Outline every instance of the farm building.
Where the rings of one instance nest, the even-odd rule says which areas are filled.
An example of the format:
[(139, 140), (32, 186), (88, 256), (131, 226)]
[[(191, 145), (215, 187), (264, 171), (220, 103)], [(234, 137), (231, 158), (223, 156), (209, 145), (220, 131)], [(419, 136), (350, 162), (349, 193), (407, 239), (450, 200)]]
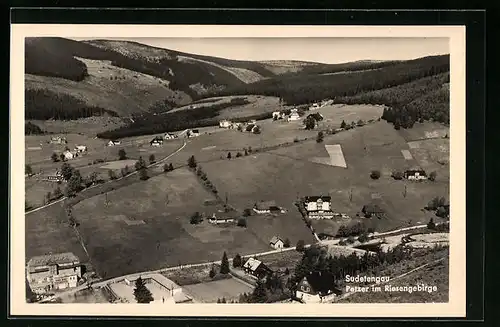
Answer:
[(76, 144), (75, 149), (74, 151), (80, 153), (86, 152), (87, 150), (87, 146), (81, 145), (77, 145)]
[(198, 129), (194, 129), (192, 130), (188, 130), (187, 132), (187, 136), (188, 138), (192, 137), (196, 137), (200, 135), (199, 131)]
[(276, 111), (272, 113), (272, 116), (273, 120), (280, 120), (285, 118), (285, 113), (281, 111)]
[(335, 286), (335, 280), (333, 275), (325, 272), (311, 272), (300, 281), (297, 286), (296, 296), (301, 302), (306, 303), (323, 303), (331, 300), (343, 292)]
[(62, 253), (39, 256), (34, 257), (29, 260), (27, 264), (27, 277), (30, 287), (34, 293), (39, 294), (50, 292), (52, 290), (64, 289), (77, 286), (78, 281), (81, 277), (81, 265), (79, 260), (73, 253), (67, 252), (69, 253)]
[(298, 121), (300, 118), (300, 116), (297, 111), (293, 111), (292, 109), (292, 111), (289, 117), (288, 116), (288, 121)]
[(276, 249), (282, 249), (284, 246), (284, 242), (281, 238), (277, 236), (273, 236), (271, 240), (270, 241), (270, 246)]
[(56, 137), (51, 137), (50, 141), (49, 142), (49, 143), (54, 144), (66, 144), (67, 142), (66, 138), (58, 136)]
[(112, 146), (119, 145), (122, 143), (118, 140), (110, 140), (107, 144), (107, 146)]
[(336, 214), (332, 211), (331, 204), (331, 196), (307, 196), (304, 200), (305, 209), (309, 218), (314, 219), (318, 219), (333, 218)]
[(309, 108), (309, 110), (316, 110), (320, 108), (320, 105), (317, 103), (313, 103)]
[(254, 258), (249, 258), (242, 267), (245, 272), (259, 278), (261, 278), (265, 277), (271, 273), (273, 271), (260, 261)]
[(409, 180), (425, 180), (427, 179), (427, 175), (425, 171), (420, 169), (416, 170), (406, 170), (404, 174), (404, 177)]
[(74, 155), (76, 154), (74, 153), (68, 150), (67, 150), (62, 153), (62, 156), (63, 154), (65, 160), (70, 160), (74, 158), (74, 157), (78, 155)]
[(44, 179), (48, 181), (58, 182), (62, 182), (64, 179), (61, 172), (58, 169), (54, 174), (45, 176), (47, 177)]
[(276, 214), (285, 212), (285, 210), (281, 208), (276, 205), (275, 201), (271, 200), (272, 201), (261, 201), (254, 204), (253, 211), (259, 214), (274, 213)]
[(208, 219), (209, 223), (215, 224), (234, 223), (236, 219), (235, 216), (235, 212), (219, 212), (217, 213), (213, 213)]
[(166, 133), (165, 135), (164, 133), (164, 138), (165, 140), (169, 139), (173, 139), (177, 137), (175, 134), (171, 133)]
[(163, 138), (156, 136), (158, 137), (153, 138), (150, 142), (150, 145), (153, 146), (162, 146), (163, 144)]
[(230, 128), (232, 125), (231, 121), (225, 120), (221, 120), (219, 123), (219, 127), (222, 128)]
[(369, 204), (364, 206), (363, 205), (362, 212), (366, 215), (364, 216), (369, 218), (373, 216), (374, 216), (378, 218), (382, 217), (385, 213), (383, 209), (377, 204)]

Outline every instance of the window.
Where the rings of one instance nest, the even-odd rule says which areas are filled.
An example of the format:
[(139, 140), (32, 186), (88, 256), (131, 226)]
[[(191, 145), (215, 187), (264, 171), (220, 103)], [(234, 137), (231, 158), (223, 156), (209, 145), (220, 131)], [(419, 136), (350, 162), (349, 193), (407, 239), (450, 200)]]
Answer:
[(301, 288), (302, 291), (305, 292), (310, 292), (310, 287), (306, 285), (302, 285)]

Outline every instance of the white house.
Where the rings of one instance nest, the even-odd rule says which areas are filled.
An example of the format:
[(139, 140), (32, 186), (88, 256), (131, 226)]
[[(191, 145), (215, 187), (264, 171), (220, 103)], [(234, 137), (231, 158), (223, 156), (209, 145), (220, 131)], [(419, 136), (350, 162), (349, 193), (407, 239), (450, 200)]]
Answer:
[(119, 145), (122, 143), (118, 140), (110, 140), (107, 144), (107, 146), (112, 146)]
[(337, 288), (335, 284), (335, 279), (331, 274), (318, 272), (312, 272), (308, 275), (307, 275), (298, 283), (296, 293), (296, 298), (305, 303), (326, 303), (332, 300), (337, 296), (342, 294), (342, 291)]
[(81, 153), (86, 152), (87, 150), (87, 146), (81, 145), (76, 145), (75, 147), (75, 151)]
[(288, 121), (296, 121), (300, 119), (300, 117), (297, 111), (297, 109), (292, 109), (290, 116), (288, 117)]
[(273, 237), (270, 241), (270, 246), (274, 248), (275, 249), (280, 249), (284, 248), (284, 242), (281, 238), (277, 236), (273, 236)]
[(67, 142), (66, 138), (64, 137), (57, 136), (55, 137), (51, 137), (50, 141), (49, 142), (49, 143), (54, 144), (66, 144)]
[(199, 131), (198, 129), (194, 129), (192, 130), (188, 130), (187, 132), (187, 136), (188, 138), (192, 137), (196, 137), (200, 135)]
[(232, 125), (231, 121), (225, 120), (221, 120), (219, 123), (219, 127), (222, 128), (230, 128)]
[(68, 160), (70, 160), (74, 158), (75, 156), (76, 155), (72, 152), (67, 150), (62, 153), (63, 154), (65, 159)]
[(254, 258), (249, 258), (243, 265), (242, 267), (245, 273), (247, 273), (259, 278), (263, 278), (271, 273), (273, 271), (260, 261)]
[(318, 219), (333, 218), (336, 214), (332, 211), (331, 200), (331, 196), (306, 196), (304, 202), (304, 206), (306, 211), (309, 218), (314, 219)]
[(423, 170), (406, 170), (404, 174), (405, 178), (409, 180), (426, 180), (427, 178), (426, 172)]
[(219, 213), (213, 213), (213, 215), (212, 216), (208, 218), (208, 222), (214, 224), (234, 223), (235, 221), (234, 213), (228, 212), (229, 213), (223, 212)]
[(273, 120), (277, 120), (284, 119), (285, 117), (285, 113), (280, 111), (276, 111), (272, 113), (272, 116)]
[(176, 135), (172, 133), (166, 133), (165, 135), (164, 133), (164, 138), (165, 140), (169, 139), (173, 139), (176, 138)]

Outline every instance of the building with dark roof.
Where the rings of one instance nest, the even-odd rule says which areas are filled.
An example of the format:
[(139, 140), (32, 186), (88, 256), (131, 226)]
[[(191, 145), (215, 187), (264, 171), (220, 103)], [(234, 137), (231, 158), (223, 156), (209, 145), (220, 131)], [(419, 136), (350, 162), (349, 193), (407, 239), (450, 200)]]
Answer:
[(337, 288), (334, 277), (332, 274), (325, 272), (319, 272), (315, 271), (310, 273), (304, 277), (302, 279), (297, 285), (296, 298), (302, 302), (307, 303), (317, 303), (328, 302), (343, 292)]
[(425, 171), (421, 169), (413, 169), (411, 170), (407, 170), (404, 172), (404, 176), (406, 179), (413, 180), (425, 180), (427, 179), (427, 175)]

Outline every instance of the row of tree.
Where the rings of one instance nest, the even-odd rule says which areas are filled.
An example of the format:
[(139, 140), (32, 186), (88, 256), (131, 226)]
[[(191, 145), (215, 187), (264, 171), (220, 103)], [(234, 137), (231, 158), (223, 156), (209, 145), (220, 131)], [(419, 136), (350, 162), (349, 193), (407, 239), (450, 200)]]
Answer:
[(114, 117), (119, 116), (113, 111), (94, 106), (89, 106), (84, 102), (74, 97), (67, 94), (53, 92), (47, 89), (25, 89), (25, 119), (46, 120), (50, 119), (63, 120), (70, 120), (87, 117), (96, 116), (101, 116), (106, 114)]

